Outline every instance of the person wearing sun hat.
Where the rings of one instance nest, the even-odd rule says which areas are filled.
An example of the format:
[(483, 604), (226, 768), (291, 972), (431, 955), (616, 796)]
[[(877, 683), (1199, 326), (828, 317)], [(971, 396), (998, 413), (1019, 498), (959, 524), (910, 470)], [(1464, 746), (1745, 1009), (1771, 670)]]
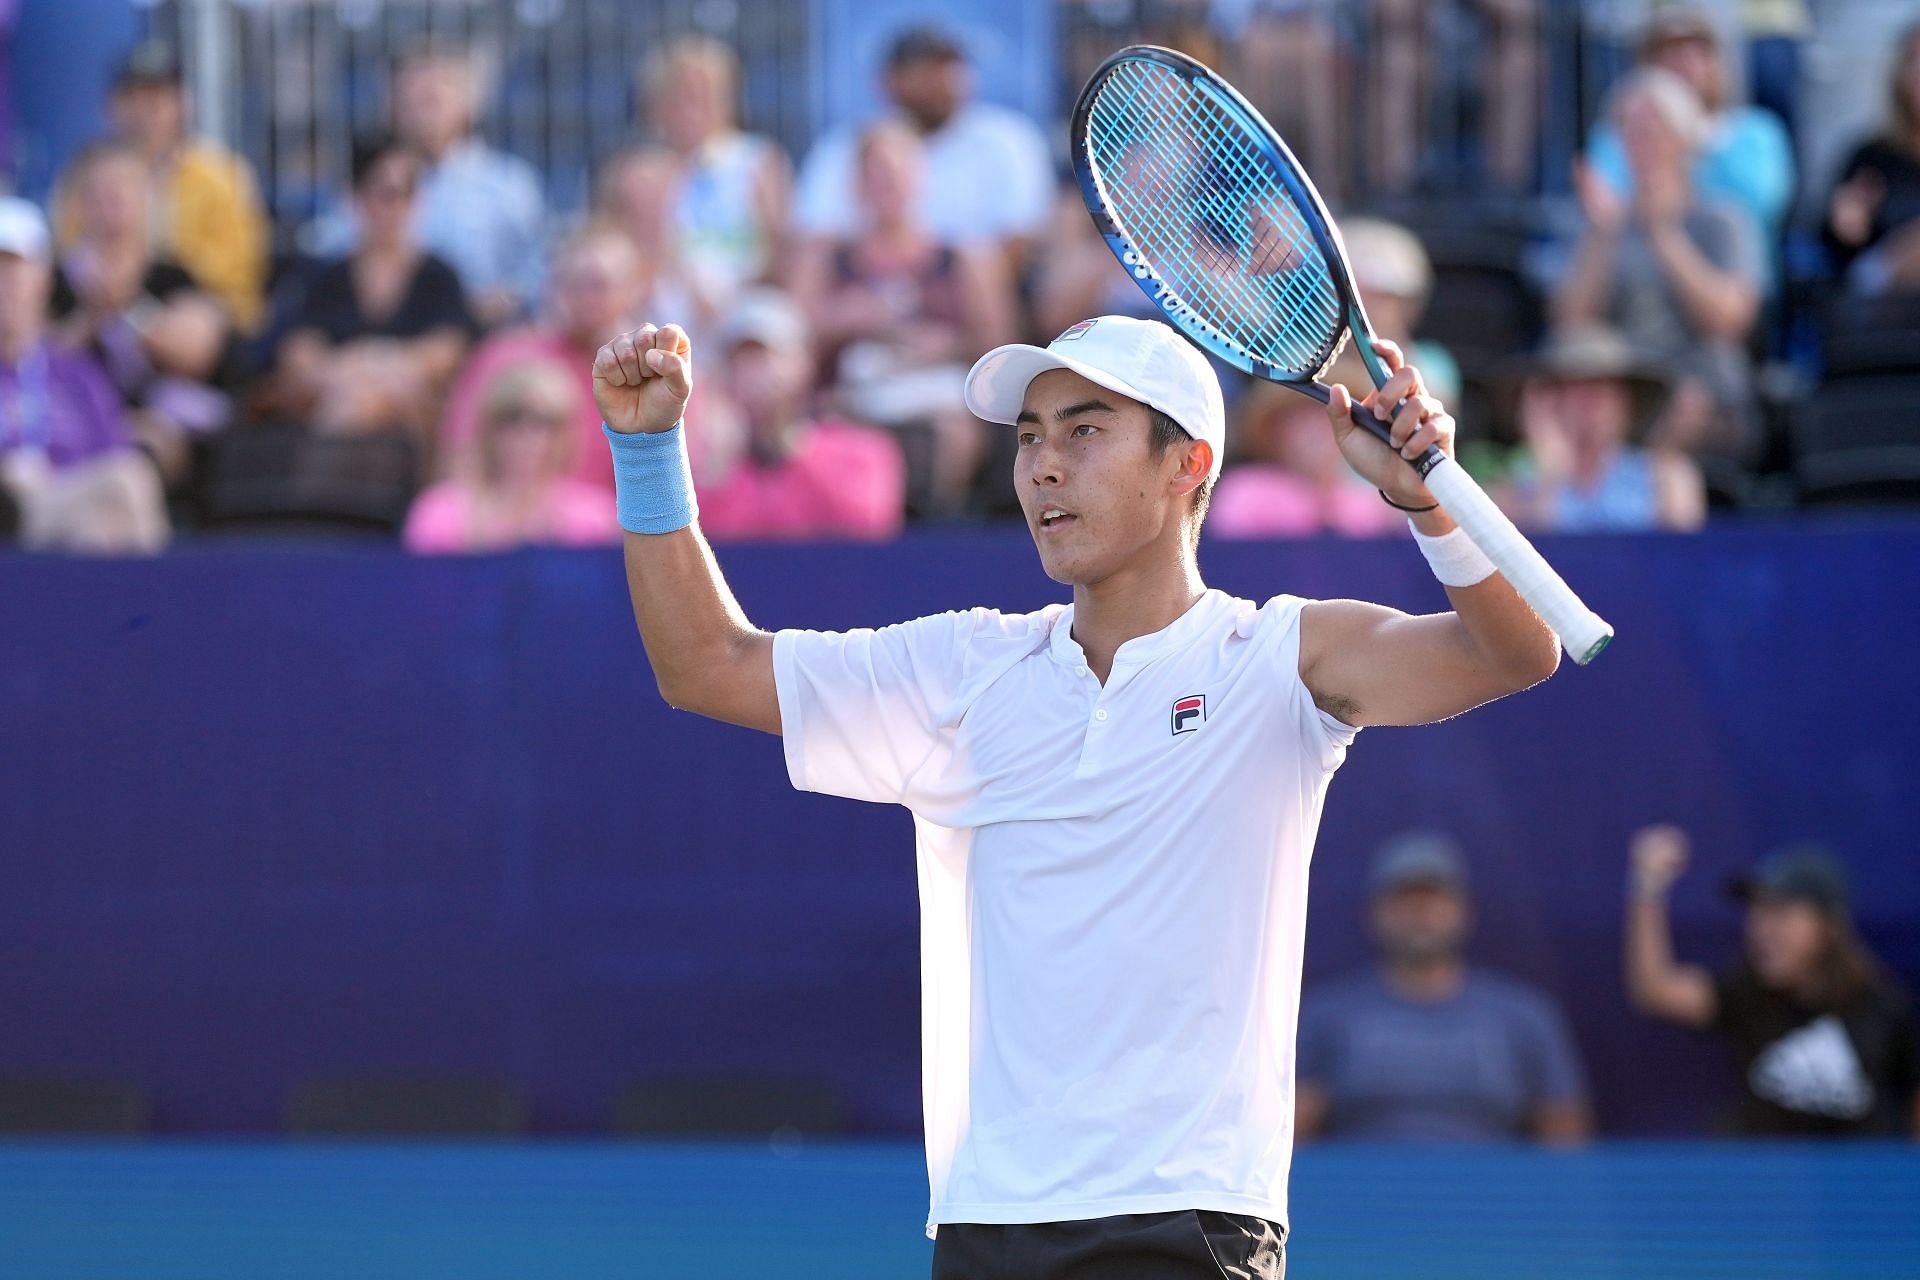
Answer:
[(1494, 487), (1494, 496), (1521, 527), (1560, 532), (1691, 531), (1705, 523), (1705, 486), (1697, 464), (1682, 452), (1646, 446), (1647, 430), (1669, 390), (1665, 374), (1637, 359), (1621, 334), (1600, 324), (1588, 324), (1555, 331), (1536, 355), (1519, 366), (1515, 378), (1523, 451), (1505, 480)]

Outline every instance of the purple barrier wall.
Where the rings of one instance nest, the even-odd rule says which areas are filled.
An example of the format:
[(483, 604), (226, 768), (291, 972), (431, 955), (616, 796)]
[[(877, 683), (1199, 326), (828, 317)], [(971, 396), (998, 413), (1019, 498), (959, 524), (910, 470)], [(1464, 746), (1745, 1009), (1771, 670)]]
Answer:
[[(773, 1068), (821, 1073), (848, 1091), (861, 1128), (910, 1133), (918, 1124), (916, 931), (910, 824), (904, 812), (790, 792), (775, 740), (668, 711), (656, 698), (628, 612), (617, 554), (542, 552), (464, 561), (418, 561), (382, 549), (193, 549), (145, 564), (0, 557), (0, 1073), (52, 1070), (117, 1075), (149, 1089), (166, 1131), (276, 1129), (294, 1081), (311, 1074), (401, 1068), (496, 1071), (520, 1082), (542, 1131), (599, 1132), (622, 1081), (665, 1069)], [(1920, 632), (1920, 524), (1730, 529), (1691, 539), (1595, 537), (1547, 548), (1622, 636), (1597, 665), (1443, 727), (1365, 732), (1333, 786), (1314, 873), (1309, 980), (1363, 963), (1364, 858), (1375, 841), (1414, 823), (1453, 831), (1471, 848), (1480, 901), (1477, 956), (1540, 982), (1567, 1002), (1596, 1084), (1604, 1125), (1617, 1132), (1696, 1131), (1730, 1077), (1716, 1047), (1630, 1016), (1620, 994), (1617, 919), (1627, 833), (1646, 820), (1681, 820), (1701, 844), (1675, 904), (1684, 955), (1716, 964), (1732, 959), (1738, 919), (1716, 886), (1771, 842), (1813, 834), (1832, 841), (1855, 872), (1864, 933), (1912, 984), (1920, 971), (1920, 862), (1913, 855), (1920, 688), (1908, 642)], [(889, 547), (737, 548), (722, 555), (745, 606), (762, 625), (855, 626), (975, 603), (1030, 609), (1057, 597), (1021, 533), (921, 535)], [(1404, 544), (1331, 542), (1207, 547), (1209, 580), (1239, 594), (1357, 595), (1427, 609), (1444, 598)]]

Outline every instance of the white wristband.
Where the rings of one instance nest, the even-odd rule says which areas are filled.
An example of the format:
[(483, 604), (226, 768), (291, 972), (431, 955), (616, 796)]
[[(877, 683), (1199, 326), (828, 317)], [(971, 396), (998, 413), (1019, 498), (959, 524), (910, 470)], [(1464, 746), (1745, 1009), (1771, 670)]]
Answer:
[(1497, 568), (1460, 527), (1437, 537), (1423, 534), (1408, 521), (1416, 542), (1438, 580), (1447, 587), (1467, 587), (1475, 585), (1494, 574)]

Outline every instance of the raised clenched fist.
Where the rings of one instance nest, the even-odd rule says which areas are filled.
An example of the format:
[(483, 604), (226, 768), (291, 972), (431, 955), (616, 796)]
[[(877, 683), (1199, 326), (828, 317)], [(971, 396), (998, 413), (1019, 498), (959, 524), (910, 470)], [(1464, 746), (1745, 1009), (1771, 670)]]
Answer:
[(1631, 845), (1632, 873), (1635, 887), (1640, 893), (1650, 896), (1663, 896), (1684, 871), (1689, 858), (1690, 843), (1687, 836), (1680, 828), (1670, 825), (1658, 825), (1644, 828), (1633, 835)]
[(692, 387), (692, 347), (684, 330), (673, 324), (662, 326), (648, 324), (618, 335), (599, 349), (593, 364), (593, 380), (596, 403), (605, 423), (614, 431), (628, 433), (656, 433), (669, 430), (682, 418)]

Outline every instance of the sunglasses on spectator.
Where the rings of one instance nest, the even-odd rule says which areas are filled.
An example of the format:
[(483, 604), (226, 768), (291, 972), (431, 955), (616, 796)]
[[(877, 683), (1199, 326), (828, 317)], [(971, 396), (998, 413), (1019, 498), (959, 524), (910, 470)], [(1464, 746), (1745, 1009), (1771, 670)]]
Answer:
[(521, 404), (505, 406), (493, 415), (494, 424), (504, 427), (528, 427), (553, 429), (567, 426), (571, 416), (562, 411), (539, 405)]

